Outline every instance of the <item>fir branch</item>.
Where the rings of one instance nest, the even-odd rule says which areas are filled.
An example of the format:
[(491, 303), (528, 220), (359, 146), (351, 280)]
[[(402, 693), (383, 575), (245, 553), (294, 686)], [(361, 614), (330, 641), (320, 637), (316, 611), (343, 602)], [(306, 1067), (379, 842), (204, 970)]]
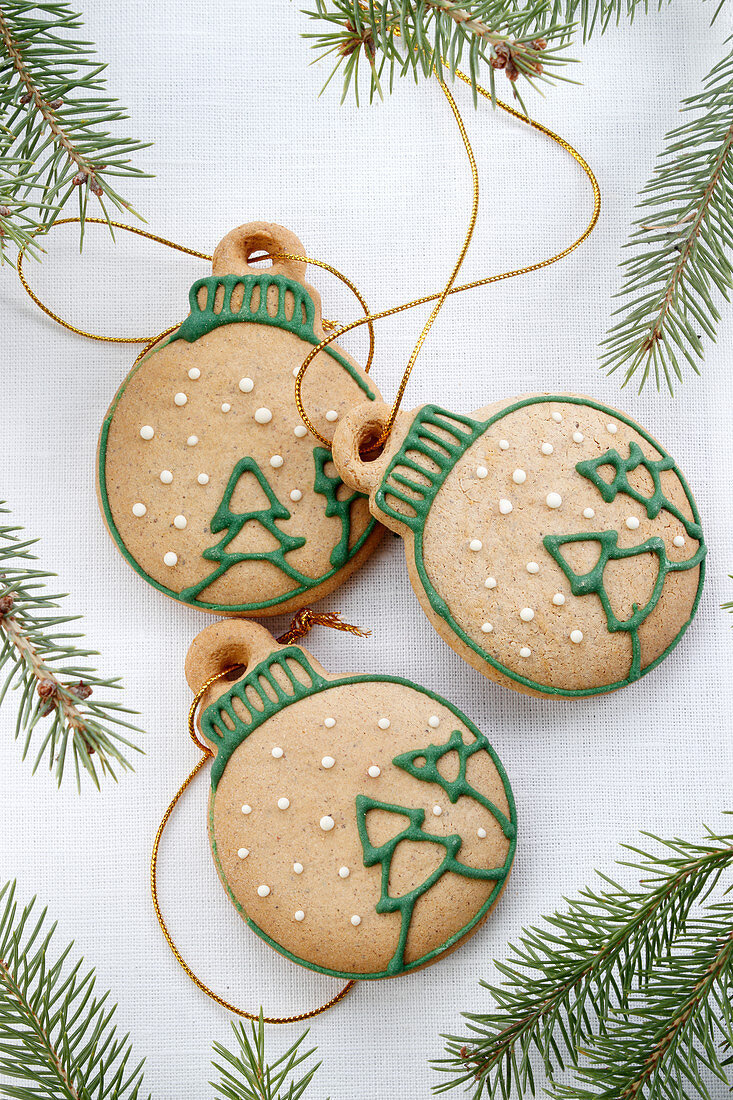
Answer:
[[(1, 705), (12, 687), (19, 691), (16, 738), (23, 737), (23, 757), (27, 756), (36, 728), (46, 716), (51, 720), (41, 739), (34, 765), (34, 772), (45, 754), (60, 786), (64, 774), (67, 752), (71, 749), (78, 788), (83, 768), (99, 788), (99, 773), (115, 778), (114, 764), (126, 769), (131, 768), (120, 747), (136, 748), (119, 730), (141, 731), (122, 717), (133, 712), (116, 702), (90, 698), (99, 689), (120, 688), (119, 679), (101, 679), (85, 662), (95, 651), (80, 648), (75, 641), (81, 635), (59, 632), (58, 628), (80, 617), (47, 613), (58, 608), (62, 595), (47, 593), (45, 586), (52, 573), (32, 568), (28, 563), (36, 558), (30, 551), (36, 540), (20, 540), (18, 526), (0, 526), (0, 671), (6, 669), (0, 695)], [(0, 513), (7, 513), (0, 503)]]
[(231, 1022), (237, 1043), (237, 1052), (232, 1052), (218, 1043), (214, 1043), (214, 1052), (222, 1061), (213, 1063), (214, 1068), (222, 1074), (218, 1083), (211, 1082), (218, 1096), (231, 1100), (297, 1100), (305, 1093), (321, 1063), (310, 1066), (301, 1078), (295, 1080), (294, 1071), (315, 1053), (315, 1048), (304, 1051), (300, 1048), (308, 1034), (307, 1029), (282, 1056), (269, 1066), (265, 1059), (265, 1027), (261, 1009), (259, 1022), (251, 1024), (251, 1040), (243, 1023)]
[(77, 191), (82, 230), (90, 193), (97, 198), (107, 218), (106, 200), (121, 211), (133, 210), (111, 184), (113, 177), (128, 178), (145, 174), (130, 164), (130, 155), (147, 146), (133, 139), (116, 137), (108, 127), (128, 117), (112, 99), (105, 96), (104, 66), (91, 56), (91, 45), (70, 35), (81, 26), (80, 17), (64, 3), (50, 2), (35, 4), (22, 0), (0, 0), (0, 262), (6, 258), (8, 241), (21, 248), (32, 243), (35, 233), (55, 219), (73, 192)]
[(727, 902), (710, 906), (701, 918), (688, 924), (686, 933), (675, 943), (674, 951), (654, 966), (642, 994), (634, 993), (625, 1009), (610, 1020), (607, 1033), (596, 1037), (587, 1055), (591, 1064), (578, 1070), (575, 1084), (554, 1086), (553, 1095), (564, 1100), (634, 1100), (648, 1095), (671, 1100), (690, 1100), (694, 1095), (709, 1100), (704, 1074), (729, 1084), (719, 1054), (733, 1039), (730, 998), (733, 987), (733, 906)]
[(6, 1076), (2, 1095), (17, 1100), (138, 1100), (142, 1086), (142, 1063), (131, 1065), (132, 1050), (127, 1036), (118, 1037), (108, 993), (96, 997), (94, 972), (83, 970), (83, 961), (69, 962), (71, 945), (57, 954), (51, 946), (56, 925), (48, 926), (45, 909), (36, 917), (34, 900), (21, 911), (15, 897), (14, 882), (0, 889), (0, 901), (4, 906), (0, 919), (0, 1073)]
[(412, 74), (415, 80), (435, 74), (442, 78), (446, 67), (452, 77), (459, 66), (466, 69), (475, 91), (483, 65), (493, 97), (496, 71), (503, 70), (515, 97), (521, 101), (517, 83), (520, 77), (536, 89), (539, 82), (562, 79), (558, 70), (571, 60), (565, 55), (569, 26), (547, 18), (547, 0), (533, 0), (521, 7), (511, 0), (426, 0), (368, 0), (315, 0), (316, 7), (304, 13), (321, 24), (318, 33), (303, 33), (318, 52), (317, 60), (331, 56), (335, 63), (325, 85), (341, 70), (343, 78), (342, 102), (352, 85), (359, 103), (359, 64), (368, 66), (370, 102), (375, 94), (382, 95), (382, 78), (386, 69), (391, 91), (395, 75)]
[(697, 375), (704, 354), (703, 337), (715, 340), (720, 297), (729, 300), (733, 277), (730, 249), (733, 245), (733, 206), (730, 201), (733, 173), (733, 51), (707, 75), (703, 91), (683, 101), (682, 111), (693, 117), (667, 135), (667, 145), (649, 182), (641, 193), (639, 208), (645, 211), (627, 245), (641, 251), (623, 263), (624, 282), (618, 296), (628, 299), (615, 313), (622, 315), (603, 342), (602, 364), (611, 373), (624, 367), (624, 385), (639, 372), (641, 390), (651, 374), (658, 389), (663, 382), (672, 393), (675, 380), (683, 381), (682, 367), (685, 360)]
[(534, 1070), (532, 1056), (536, 1054), (550, 1079), (567, 1064), (577, 1065), (580, 1048), (607, 1035), (617, 1012), (627, 1012), (634, 989), (646, 996), (646, 984), (656, 965), (670, 954), (678, 938), (693, 934), (688, 923), (693, 906), (708, 897), (724, 871), (733, 867), (733, 836), (708, 835), (706, 843), (695, 844), (681, 840), (660, 841), (665, 850), (658, 855), (631, 848), (640, 861), (626, 864), (640, 870), (644, 876), (638, 890), (628, 889), (601, 875), (606, 887), (600, 891), (584, 889), (577, 900), (570, 900), (567, 912), (544, 918), (547, 926), (525, 929), (507, 964), (495, 964), (505, 980), (499, 987), (483, 982), (498, 1005), (493, 1013), (467, 1014), (468, 1036), (447, 1036), (446, 1057), (435, 1065), (452, 1076), (435, 1088), (439, 1092), (464, 1084), (478, 1098), (485, 1089), (487, 1096), (534, 1095)]

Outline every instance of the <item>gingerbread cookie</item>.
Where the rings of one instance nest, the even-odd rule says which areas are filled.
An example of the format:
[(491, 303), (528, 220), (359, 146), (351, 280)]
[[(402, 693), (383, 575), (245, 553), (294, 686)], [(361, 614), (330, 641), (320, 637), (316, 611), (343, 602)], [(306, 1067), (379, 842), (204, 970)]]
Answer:
[(397, 677), (329, 674), (305, 648), (279, 645), (262, 626), (228, 619), (205, 628), (193, 641), (186, 660), (186, 676), (195, 692), (212, 676), (234, 666), (245, 666), (238, 679), (214, 683), (203, 697), (199, 731), (216, 754), (212, 767), (208, 829), (216, 866), (227, 893), (250, 927), (281, 954), (311, 969), (346, 978), (386, 978), (429, 965), (475, 931), (495, 905), (509, 875), (516, 843), (516, 818), (511, 789), (500, 762), (483, 734), (456, 708), (432, 692)]
[(702, 588), (706, 548), (695, 503), (681, 472), (660, 445), (626, 415), (583, 396), (534, 395), (494, 404), (465, 417), (431, 405), (400, 416), (381, 456), (365, 462), (358, 452), (370, 438), (376, 438), (386, 420), (386, 407), (360, 407), (339, 426), (334, 441), (334, 461), (346, 485), (369, 494), (373, 515), (404, 537), (411, 582), (427, 615), (442, 637), (473, 667), (506, 686), (531, 694), (576, 697), (611, 691), (631, 683), (658, 664), (680, 640), (696, 610)]
[[(316, 444), (302, 423), (294, 401), (294, 378), (309, 348), (323, 339), (319, 295), (304, 281), (305, 263), (281, 258), (265, 269), (248, 264), (256, 252), (304, 254), (301, 242), (281, 226), (253, 222), (229, 233), (215, 250), (212, 276), (198, 280), (190, 290), (190, 314), (173, 334), (161, 340), (124, 380), (104, 420), (98, 451), (98, 491), (105, 521), (120, 551), (133, 568), (158, 590), (190, 606), (229, 615), (268, 615), (292, 611), (327, 594), (345, 579), (374, 548), (380, 532), (363, 497), (347, 490), (334, 470), (329, 450)], [(354, 404), (380, 396), (357, 364), (333, 343), (315, 359), (303, 384), (303, 397), (319, 430), (329, 438), (337, 422)]]

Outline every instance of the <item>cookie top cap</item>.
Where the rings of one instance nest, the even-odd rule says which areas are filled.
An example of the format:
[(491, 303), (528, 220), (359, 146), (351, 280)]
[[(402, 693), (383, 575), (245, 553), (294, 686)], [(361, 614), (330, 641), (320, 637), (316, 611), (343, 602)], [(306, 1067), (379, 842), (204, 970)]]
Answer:
[[(260, 274), (265, 270), (273, 274), (280, 274), (303, 283), (305, 278), (306, 263), (280, 254), (285, 253), (302, 256), (304, 252), (304, 246), (294, 233), (282, 226), (273, 223), (259, 222), (250, 222), (236, 228), (229, 232), (218, 244), (213, 255), (212, 270), (214, 275), (233, 274), (237, 275)], [(265, 269), (250, 263), (251, 258), (263, 253), (272, 258), (272, 266)]]

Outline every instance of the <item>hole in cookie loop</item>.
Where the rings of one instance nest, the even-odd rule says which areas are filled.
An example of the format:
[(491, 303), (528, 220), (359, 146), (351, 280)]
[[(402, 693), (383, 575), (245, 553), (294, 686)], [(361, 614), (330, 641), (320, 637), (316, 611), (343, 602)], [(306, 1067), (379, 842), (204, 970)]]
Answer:
[(267, 249), (260, 245), (254, 245), (247, 249), (246, 258), (249, 265), (254, 267), (267, 268), (273, 266), (273, 257)]
[(232, 682), (237, 680), (245, 674), (247, 668), (247, 664), (239, 664), (229, 668), (226, 672), (224, 672), (221, 678), (223, 681)]
[(384, 426), (377, 427), (369, 425), (358, 439), (357, 447), (360, 460), (365, 463), (369, 463), (378, 459), (383, 453), (387, 441), (385, 440), (378, 444), (377, 443), (384, 429)]

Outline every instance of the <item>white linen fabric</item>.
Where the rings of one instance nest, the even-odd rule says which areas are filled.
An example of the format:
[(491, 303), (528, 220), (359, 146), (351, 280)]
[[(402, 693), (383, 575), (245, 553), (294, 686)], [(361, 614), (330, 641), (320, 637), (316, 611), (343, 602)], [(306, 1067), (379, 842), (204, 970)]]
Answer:
[[(697, 497), (710, 547), (707, 584), (696, 622), (683, 642), (658, 670), (618, 694), (581, 701), (531, 700), (493, 685), (463, 663), (432, 631), (409, 586), (401, 541), (388, 534), (366, 567), (321, 605), (374, 632), (367, 641), (319, 628), (305, 642), (328, 669), (403, 675), (447, 696), (483, 728), (507, 767), (519, 807), (519, 849), (513, 879), (493, 918), (461, 950), (424, 972), (382, 983), (363, 982), (344, 1002), (311, 1025), (324, 1064), (310, 1093), (345, 1100), (394, 1095), (424, 1099), (438, 1078), (427, 1062), (442, 1055), (441, 1033), (461, 1031), (460, 1011), (490, 1004), (479, 984), (520, 931), (623, 855), (618, 842), (637, 842), (639, 829), (699, 838), (703, 822), (721, 830), (731, 783), (732, 621), (719, 605), (733, 596), (732, 313), (728, 310), (699, 380), (688, 373), (674, 400), (648, 386), (641, 395), (599, 372), (595, 353), (607, 326), (636, 191), (648, 178), (666, 131), (679, 121), (678, 105), (723, 52), (726, 13), (709, 29), (710, 8), (681, 4), (576, 49), (583, 62), (567, 74), (583, 81), (527, 96), (535, 115), (578, 147), (598, 176), (603, 195), (602, 220), (589, 242), (567, 260), (544, 271), (453, 298), (447, 303), (418, 361), (404, 407), (435, 399), (461, 412), (525, 391), (583, 391), (637, 418), (677, 458)], [(20, 761), (11, 697), (0, 712), (0, 879), (17, 876), (21, 898), (37, 893), (59, 922), (59, 943), (72, 939), (118, 1003), (119, 1026), (131, 1032), (137, 1057), (147, 1058), (146, 1095), (194, 1100), (211, 1094), (210, 1042), (231, 1042), (228, 1015), (196, 990), (174, 961), (157, 925), (147, 887), (151, 843), (163, 810), (196, 758), (185, 727), (190, 695), (182, 672), (187, 645), (210, 619), (164, 598), (142, 582), (117, 553), (100, 519), (94, 489), (95, 446), (101, 418), (138, 349), (85, 341), (53, 324), (28, 301), (9, 267), (0, 276), (2, 323), (2, 495), (31, 535), (41, 536), (39, 560), (57, 573), (103, 672), (124, 677), (124, 702), (138, 710), (145, 756), (135, 758), (136, 772), (77, 796), (71, 780), (58, 793), (49, 774)], [(131, 112), (124, 132), (155, 143), (135, 159), (152, 176), (123, 189), (154, 232), (208, 252), (230, 228), (254, 218), (280, 222), (297, 232), (309, 252), (349, 273), (376, 309), (441, 287), (463, 237), (470, 203), (470, 176), (454, 122), (438, 88), (402, 82), (385, 102), (340, 105), (338, 80), (318, 98), (329, 67), (316, 65), (299, 32), (313, 29), (294, 3), (224, 0), (209, 6), (189, 0), (85, 0), (86, 32), (108, 64), (109, 88)], [(294, 1013), (330, 997), (339, 985), (277, 956), (241, 922), (218, 883), (205, 836), (206, 779), (201, 778), (174, 817), (161, 853), (161, 900), (181, 950), (204, 980), (237, 1003), (271, 1013)], [(461, 279), (510, 269), (550, 255), (578, 235), (591, 211), (590, 187), (574, 161), (546, 139), (483, 104), (475, 114), (465, 88), (456, 92), (474, 144), (482, 181), (481, 217)], [(90, 227), (81, 259), (74, 227), (53, 234), (43, 266), (27, 265), (33, 284), (44, 299), (81, 327), (111, 334), (152, 335), (186, 314), (188, 285), (209, 266), (122, 233), (114, 247), (102, 228)], [(379, 326), (374, 378), (391, 397), (425, 314), (415, 310)], [(333, 279), (311, 268), (328, 317), (356, 317), (355, 303)], [(270, 1030), (270, 1050), (282, 1051), (298, 1030)], [(363, 337), (348, 346), (363, 357)]]

